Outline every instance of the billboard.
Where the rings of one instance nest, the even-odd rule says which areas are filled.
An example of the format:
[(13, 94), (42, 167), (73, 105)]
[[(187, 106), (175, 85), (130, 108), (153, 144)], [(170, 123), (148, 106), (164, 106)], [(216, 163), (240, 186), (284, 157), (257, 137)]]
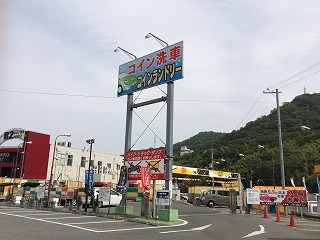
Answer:
[(183, 41), (177, 43), (155, 52), (129, 62), (125, 64), (119, 66), (118, 85), (118, 89), (117, 96), (127, 95), (127, 94), (142, 90), (176, 80), (183, 78)]
[(279, 205), (277, 204), (285, 205), (306, 206), (307, 206), (308, 202), (306, 191), (307, 190), (260, 190), (260, 204), (264, 204), (268, 205), (273, 204)]
[(157, 149), (152, 149), (138, 150), (126, 152), (125, 158), (125, 162), (128, 170), (127, 169), (128, 175), (128, 180), (141, 180), (141, 175), (142, 167), (150, 167), (151, 173), (151, 180), (164, 180), (164, 163), (165, 149), (163, 148), (155, 148)]

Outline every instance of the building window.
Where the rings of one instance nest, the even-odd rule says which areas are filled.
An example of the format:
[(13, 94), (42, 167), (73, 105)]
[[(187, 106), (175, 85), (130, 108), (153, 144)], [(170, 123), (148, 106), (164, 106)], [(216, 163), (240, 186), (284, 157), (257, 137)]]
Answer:
[(67, 166), (72, 166), (73, 156), (74, 155), (68, 155), (67, 164)]
[(111, 168), (111, 163), (107, 163), (107, 168)]
[(86, 157), (81, 157), (81, 167), (85, 167), (86, 161)]
[(120, 164), (117, 164), (117, 170), (120, 170)]

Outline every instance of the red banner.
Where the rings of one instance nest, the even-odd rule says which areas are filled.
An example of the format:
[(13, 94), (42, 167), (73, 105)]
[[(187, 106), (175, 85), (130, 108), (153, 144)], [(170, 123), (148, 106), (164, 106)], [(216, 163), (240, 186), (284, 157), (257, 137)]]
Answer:
[(141, 169), (141, 182), (142, 188), (144, 195), (145, 198), (149, 198), (150, 196), (150, 192), (151, 186), (150, 188), (151, 176), (151, 168), (146, 166), (142, 166)]

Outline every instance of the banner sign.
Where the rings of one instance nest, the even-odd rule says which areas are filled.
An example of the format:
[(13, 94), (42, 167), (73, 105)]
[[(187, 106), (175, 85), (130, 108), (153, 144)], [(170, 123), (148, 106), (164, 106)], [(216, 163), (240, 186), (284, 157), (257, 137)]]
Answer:
[(155, 52), (129, 62), (125, 64), (119, 66), (118, 85), (118, 96), (120, 96), (139, 91), (165, 83), (183, 78), (183, 41), (175, 44)]
[(260, 190), (258, 189), (246, 189), (247, 195), (247, 204), (260, 204)]
[(37, 198), (40, 199), (44, 198), (45, 192), (45, 187), (40, 187), (39, 185), (37, 193)]
[(110, 187), (102, 187), (100, 188), (99, 189), (99, 201), (102, 201), (109, 202), (111, 193)]
[(170, 203), (170, 194), (169, 190), (163, 190), (161, 191), (157, 191), (156, 194), (156, 205), (168, 205), (169, 207)]
[(282, 205), (288, 205), (303, 206), (307, 206), (308, 204), (306, 190), (260, 190), (260, 204), (264, 204), (271, 205), (269, 204)]
[(149, 166), (151, 171), (151, 180), (164, 180), (164, 166), (165, 148), (156, 148), (158, 149), (153, 149), (139, 150), (126, 152), (125, 159), (126, 166), (128, 167), (128, 180), (141, 180), (141, 167), (145, 166)]
[(127, 176), (126, 166), (122, 166), (120, 170), (120, 174), (119, 179), (117, 190), (119, 193), (123, 194), (127, 192), (126, 186)]
[(89, 170), (85, 170), (85, 183), (88, 184), (89, 188), (88, 190), (88, 194), (92, 196), (94, 195), (94, 180), (93, 182), (94, 176), (94, 170), (91, 169), (89, 173)]
[(5, 141), (13, 139), (17, 139), (24, 140), (25, 134), (25, 130), (20, 128), (12, 128), (14, 129), (10, 129), (0, 135), (0, 145), (4, 143)]
[(150, 188), (151, 176), (151, 168), (148, 166), (142, 166), (141, 169), (141, 182), (144, 198), (150, 198), (150, 192), (151, 186)]
[(308, 206), (308, 202), (306, 190), (288, 190), (286, 196), (286, 197), (282, 203), (284, 205), (289, 205), (304, 206)]

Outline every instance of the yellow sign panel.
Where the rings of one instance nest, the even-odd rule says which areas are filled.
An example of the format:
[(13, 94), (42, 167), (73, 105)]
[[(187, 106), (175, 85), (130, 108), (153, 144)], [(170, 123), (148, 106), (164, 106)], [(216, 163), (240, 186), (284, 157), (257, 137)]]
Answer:
[(314, 172), (316, 175), (320, 174), (320, 165), (314, 165)]

